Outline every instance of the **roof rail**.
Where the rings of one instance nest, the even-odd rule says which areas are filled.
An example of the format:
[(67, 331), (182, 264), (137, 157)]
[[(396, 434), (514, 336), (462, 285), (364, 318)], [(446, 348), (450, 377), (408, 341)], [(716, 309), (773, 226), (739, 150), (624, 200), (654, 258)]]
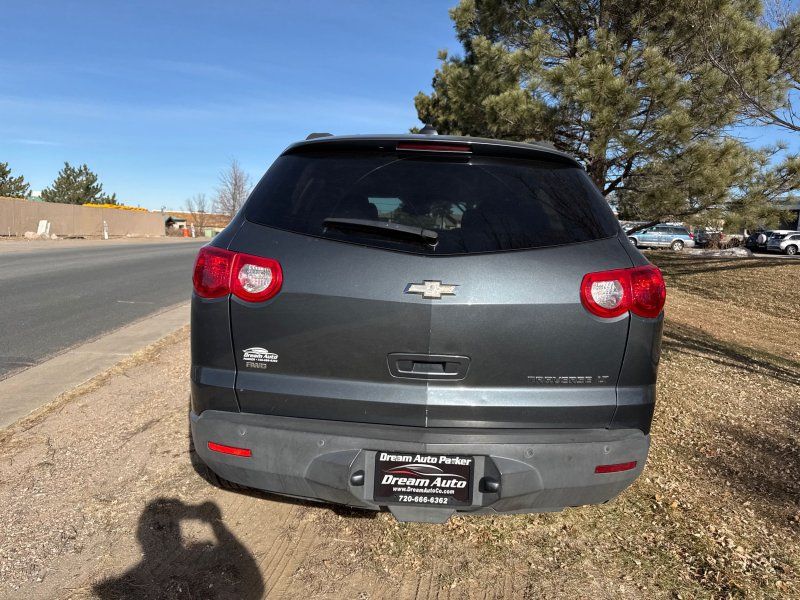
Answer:
[(326, 137), (331, 137), (333, 134), (326, 132), (312, 132), (304, 139), (309, 140), (311, 140)]

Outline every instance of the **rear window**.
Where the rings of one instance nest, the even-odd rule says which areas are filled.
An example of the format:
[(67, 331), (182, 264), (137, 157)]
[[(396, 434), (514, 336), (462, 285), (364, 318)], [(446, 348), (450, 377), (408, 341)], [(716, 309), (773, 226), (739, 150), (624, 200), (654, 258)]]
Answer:
[[(616, 235), (619, 225), (602, 196), (581, 168), (553, 162), (479, 157), (457, 160), (398, 156), (393, 153), (330, 153), (310, 152), (284, 155), (275, 162), (253, 192), (245, 210), (246, 218), (253, 222), (297, 233), (370, 246), (416, 253), (443, 255), (493, 252), (543, 247), (596, 240)], [(381, 222), (414, 227), (435, 232), (435, 239), (394, 234), (379, 229)], [(360, 227), (342, 226), (343, 221), (358, 220)], [(365, 221), (378, 224), (378, 228), (363, 227)]]

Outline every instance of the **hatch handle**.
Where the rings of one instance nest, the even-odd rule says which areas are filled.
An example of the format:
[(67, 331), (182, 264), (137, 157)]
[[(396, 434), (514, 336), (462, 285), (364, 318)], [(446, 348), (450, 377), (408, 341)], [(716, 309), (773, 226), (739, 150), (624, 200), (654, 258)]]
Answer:
[(388, 357), (388, 367), (392, 377), (432, 380), (461, 380), (465, 378), (470, 364), (470, 358), (465, 356), (418, 354), (402, 353), (390, 353)]

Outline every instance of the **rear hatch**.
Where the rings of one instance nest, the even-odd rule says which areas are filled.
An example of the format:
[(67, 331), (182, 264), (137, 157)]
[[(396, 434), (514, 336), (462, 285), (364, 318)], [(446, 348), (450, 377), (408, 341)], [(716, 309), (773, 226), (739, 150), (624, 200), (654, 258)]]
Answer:
[(278, 260), (283, 270), (281, 293), (266, 302), (251, 303), (232, 296), (230, 313), (237, 372), (236, 391), (243, 412), (361, 422), (437, 427), (606, 427), (616, 411), (616, 383), (626, 345), (629, 316), (604, 321), (589, 314), (580, 303), (579, 288), (585, 273), (632, 266), (617, 236), (619, 227), (605, 201), (578, 166), (557, 154), (512, 151), (487, 144), (413, 143), (381, 140), (370, 145), (324, 142), (293, 147), (275, 162), (248, 200), (242, 225), (228, 249)]

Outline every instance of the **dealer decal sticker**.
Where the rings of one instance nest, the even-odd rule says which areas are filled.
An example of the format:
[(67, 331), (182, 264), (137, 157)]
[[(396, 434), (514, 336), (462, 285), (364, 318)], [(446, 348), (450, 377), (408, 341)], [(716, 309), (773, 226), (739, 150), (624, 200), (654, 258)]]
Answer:
[(261, 347), (251, 347), (243, 351), (243, 360), (245, 364), (245, 367), (251, 368), (266, 369), (269, 363), (278, 363), (278, 355)]

